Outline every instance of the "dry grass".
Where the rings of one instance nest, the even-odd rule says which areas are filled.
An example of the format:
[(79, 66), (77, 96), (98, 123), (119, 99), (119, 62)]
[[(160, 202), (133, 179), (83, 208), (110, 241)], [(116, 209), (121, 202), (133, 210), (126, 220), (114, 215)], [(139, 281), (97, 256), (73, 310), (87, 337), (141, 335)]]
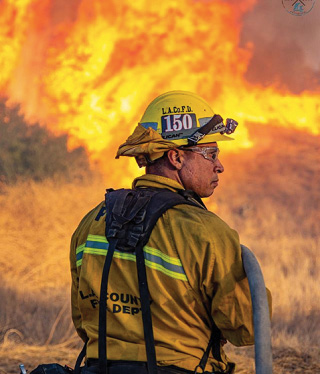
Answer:
[[(309, 373), (319, 370), (319, 327), (320, 322), (319, 305), (319, 264), (317, 260), (319, 249), (319, 226), (320, 216), (318, 187), (320, 183), (318, 142), (317, 138), (305, 135), (305, 140), (299, 144), (295, 144), (296, 133), (282, 135), (283, 149), (275, 148), (266, 141), (265, 147), (251, 150), (235, 157), (229, 156), (223, 160), (228, 171), (221, 177), (221, 184), (213, 202), (209, 202), (223, 219), (239, 231), (242, 243), (253, 249), (261, 263), (266, 282), (273, 295), (273, 338), (275, 373)], [(103, 198), (105, 185), (98, 177), (75, 185), (60, 181), (34, 182), (24, 182), (9, 188), (3, 188), (0, 195), (0, 222), (1, 248), (0, 265), (2, 269), (0, 292), (0, 373), (17, 373), (17, 364), (22, 360), (29, 369), (41, 362), (57, 362), (73, 365), (80, 343), (74, 332), (70, 318), (68, 249), (71, 235), (83, 215)], [(238, 373), (254, 373), (253, 350), (228, 347), (228, 353), (239, 363)]]
[(5, 239), (1, 246), (0, 266), (6, 271), (2, 275), (3, 281), (7, 281), (21, 291), (40, 290), (52, 293), (68, 286), (70, 278), (68, 271), (68, 248), (71, 236), (81, 218), (87, 211), (88, 207), (92, 207), (103, 199), (105, 189), (99, 178), (88, 181), (84, 181), (80, 184), (75, 185), (61, 181), (46, 181), (42, 183), (37, 183), (32, 181), (24, 182), (12, 187), (4, 188), (0, 197), (0, 236)]
[(56, 345), (33, 346), (21, 344), (17, 344), (13, 342), (8, 342), (1, 345), (0, 350), (0, 374), (15, 374), (19, 372), (19, 364), (23, 363), (29, 372), (41, 363), (52, 363), (56, 362), (62, 365), (67, 365), (73, 367), (78, 354), (78, 350), (62, 344)]

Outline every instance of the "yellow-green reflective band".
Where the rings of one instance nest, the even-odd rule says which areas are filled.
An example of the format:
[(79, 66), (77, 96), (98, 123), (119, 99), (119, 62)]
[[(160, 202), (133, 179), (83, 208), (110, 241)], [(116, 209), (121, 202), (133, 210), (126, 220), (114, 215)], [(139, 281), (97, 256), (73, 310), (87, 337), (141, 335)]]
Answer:
[(173, 278), (182, 280), (187, 281), (187, 278), (182, 265), (180, 259), (171, 257), (163, 253), (159, 250), (151, 247), (145, 246), (144, 249), (145, 264), (149, 267), (156, 270), (160, 271), (165, 274)]
[(83, 251), (85, 247), (86, 243), (85, 243), (81, 244), (81, 245), (77, 247), (76, 251), (76, 255), (77, 254)]
[(87, 241), (94, 241), (99, 242), (108, 243), (108, 242), (105, 236), (97, 235), (89, 234), (87, 238)]
[(185, 273), (181, 274), (171, 271), (163, 266), (159, 264), (146, 260), (145, 261), (145, 265), (151, 268), (159, 271), (165, 274), (170, 277), (181, 280), (186, 281), (187, 281), (187, 277), (186, 277)]
[(78, 267), (82, 265), (82, 262), (83, 252), (85, 248), (86, 243), (84, 243), (82, 244), (76, 248), (76, 266)]
[[(185, 273), (180, 259), (168, 256), (157, 249), (148, 246), (144, 246), (144, 251), (145, 263), (147, 267), (161, 272), (169, 277), (185, 281), (187, 281), (187, 277)], [(77, 265), (78, 267), (82, 265), (82, 258), (84, 253), (95, 255), (101, 255), (106, 256), (108, 248), (108, 240), (103, 236), (89, 234), (85, 243), (77, 247), (76, 252)], [(136, 257), (134, 253), (128, 253), (121, 251), (115, 249), (114, 256), (115, 258), (132, 261), (136, 261)]]
[(174, 265), (181, 266), (182, 266), (180, 259), (171, 257), (161, 252), (160, 250), (152, 248), (152, 247), (145, 246), (143, 251), (152, 255), (157, 256), (164, 260), (165, 261)]

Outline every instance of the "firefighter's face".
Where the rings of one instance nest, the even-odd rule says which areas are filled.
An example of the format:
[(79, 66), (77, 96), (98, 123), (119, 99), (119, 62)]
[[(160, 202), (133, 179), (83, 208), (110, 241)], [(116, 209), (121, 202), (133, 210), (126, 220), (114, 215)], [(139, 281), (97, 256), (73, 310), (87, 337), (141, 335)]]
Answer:
[(210, 147), (212, 147), (212, 154), (213, 158), (209, 157), (209, 159), (204, 157), (200, 152), (183, 151), (183, 158), (184, 160), (183, 165), (179, 173), (180, 179), (185, 189), (189, 189), (194, 191), (201, 197), (210, 197), (218, 185), (219, 179), (219, 174), (223, 172), (224, 168), (218, 157), (214, 161), (214, 147), (217, 147), (217, 143), (212, 143), (208, 144), (202, 144), (197, 146), (197, 148), (207, 148), (206, 153), (210, 155)]

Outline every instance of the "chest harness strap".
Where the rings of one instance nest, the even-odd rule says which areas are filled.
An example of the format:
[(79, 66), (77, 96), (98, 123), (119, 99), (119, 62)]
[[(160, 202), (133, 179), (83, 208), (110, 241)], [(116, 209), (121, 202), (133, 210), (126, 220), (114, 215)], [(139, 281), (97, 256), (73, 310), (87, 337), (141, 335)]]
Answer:
[[(143, 247), (147, 244), (153, 228), (158, 220), (169, 208), (181, 204), (186, 204), (196, 206), (203, 209), (206, 209), (201, 200), (188, 191), (182, 190), (178, 193), (165, 189), (139, 188), (134, 190), (126, 189), (115, 190), (109, 189), (105, 195), (106, 209), (106, 228), (105, 235), (108, 241), (109, 245), (103, 269), (100, 293), (99, 312), (99, 336), (98, 340), (99, 366), (100, 374), (108, 374), (107, 359), (107, 320), (106, 316), (107, 294), (108, 279), (113, 256), (115, 249), (129, 253), (135, 253), (140, 296), (143, 326), (146, 349), (147, 363), (148, 374), (157, 374), (156, 356), (152, 324), (152, 319), (150, 307), (150, 296), (148, 288)], [(205, 367), (209, 351), (214, 343), (211, 337), (208, 347), (201, 360), (200, 368)], [(218, 338), (217, 342), (220, 348), (220, 342)]]

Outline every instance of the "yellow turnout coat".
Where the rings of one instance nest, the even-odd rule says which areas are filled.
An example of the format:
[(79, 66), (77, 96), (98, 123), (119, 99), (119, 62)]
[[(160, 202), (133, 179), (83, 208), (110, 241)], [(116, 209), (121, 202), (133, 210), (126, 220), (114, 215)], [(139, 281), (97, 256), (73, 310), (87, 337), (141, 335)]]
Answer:
[[(175, 365), (192, 371), (199, 362), (207, 346), (211, 332), (211, 316), (222, 332), (223, 336), (234, 345), (241, 346), (253, 344), (252, 308), (248, 283), (243, 268), (238, 234), (216, 215), (203, 209), (187, 205), (180, 205), (168, 210), (158, 221), (144, 250), (149, 290), (152, 299), (151, 308), (157, 360), (158, 365)], [(77, 331), (82, 339), (89, 338), (87, 349), (87, 358), (98, 358), (98, 323), (99, 299), (102, 271), (108, 245), (105, 236), (105, 210), (103, 201), (84, 217), (72, 238), (70, 255), (72, 279), (72, 318)], [(107, 301), (107, 350), (108, 360), (146, 361), (146, 357), (135, 258), (135, 254), (115, 251), (109, 277)], [(133, 187), (152, 187), (167, 188), (173, 191), (183, 188), (180, 184), (170, 179), (148, 174), (135, 179)], [(221, 347), (222, 362), (218, 362), (210, 355), (206, 370), (227, 370), (228, 360)]]

